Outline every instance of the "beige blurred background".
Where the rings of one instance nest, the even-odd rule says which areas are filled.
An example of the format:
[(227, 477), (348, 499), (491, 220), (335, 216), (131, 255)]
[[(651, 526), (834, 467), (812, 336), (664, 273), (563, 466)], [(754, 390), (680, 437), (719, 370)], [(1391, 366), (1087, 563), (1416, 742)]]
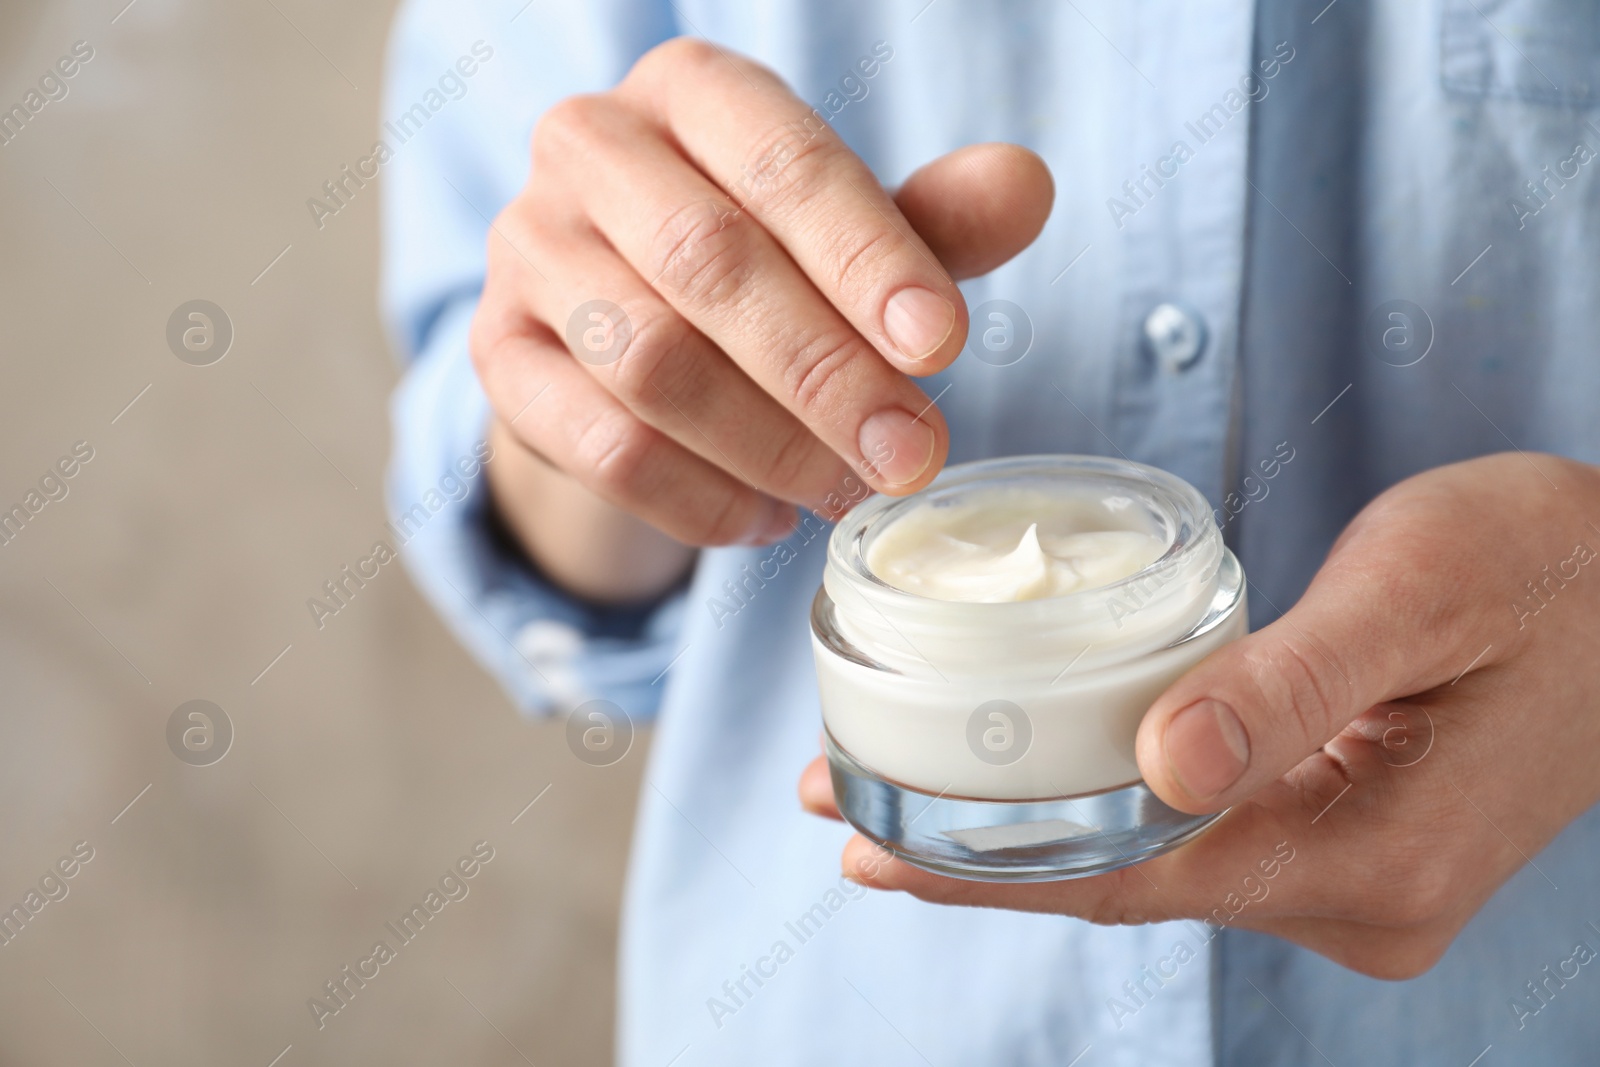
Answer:
[[(80, 39), (95, 56), (0, 154), (0, 505), (9, 509), (80, 439), (95, 455), (0, 553), (0, 906), (16, 904), (77, 841), (89, 841), (95, 856), (0, 952), (0, 1064), (353, 1064), (609, 1063), (616, 917), (643, 745), (606, 770), (581, 765), (565, 748), (559, 723), (524, 723), (443, 629), (398, 566), (387, 567), (320, 632), (312, 628), (305, 600), (381, 535), (387, 396), (398, 374), (377, 322), (378, 196), (369, 189), (318, 233), (303, 206), (325, 178), (372, 143), (391, 0), (103, 0), (0, 4), (0, 109), (10, 108)], [(355, 964), (476, 840), (493, 845), (496, 858), (319, 1033), (306, 1002), (346, 964)], [(190, 367), (167, 350), (165, 324), (176, 306), (200, 297), (223, 307), (237, 332), (230, 352), (214, 366)], [(167, 749), (167, 718), (191, 698), (216, 702), (236, 729), (231, 752), (211, 767), (186, 766)]]

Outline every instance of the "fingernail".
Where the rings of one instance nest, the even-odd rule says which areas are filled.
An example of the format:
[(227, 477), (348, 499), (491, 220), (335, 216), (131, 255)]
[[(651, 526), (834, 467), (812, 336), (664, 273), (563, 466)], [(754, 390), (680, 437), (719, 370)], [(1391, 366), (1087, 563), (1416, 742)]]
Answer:
[(863, 423), (859, 434), (858, 443), (863, 456), (865, 469), (876, 472), (881, 481), (891, 486), (909, 485), (924, 473), (932, 461), (936, 444), (935, 434), (928, 425), (901, 408), (889, 408), (874, 414)]
[(950, 302), (929, 289), (914, 286), (901, 289), (889, 299), (884, 314), (884, 327), (891, 340), (903, 355), (912, 360), (925, 359), (939, 349), (951, 333), (955, 320), (955, 309)]
[(1206, 800), (1219, 794), (1237, 781), (1247, 767), (1249, 758), (1249, 739), (1235, 712), (1226, 704), (1210, 699), (1197, 702), (1183, 709), (1170, 721), (1165, 734), (1165, 749), (1169, 767), (1182, 788), (1195, 800)]
[(784, 539), (794, 532), (795, 520), (795, 512), (793, 506), (779, 501), (771, 501), (766, 511), (758, 516), (743, 539), (742, 543), (755, 546), (772, 544)]

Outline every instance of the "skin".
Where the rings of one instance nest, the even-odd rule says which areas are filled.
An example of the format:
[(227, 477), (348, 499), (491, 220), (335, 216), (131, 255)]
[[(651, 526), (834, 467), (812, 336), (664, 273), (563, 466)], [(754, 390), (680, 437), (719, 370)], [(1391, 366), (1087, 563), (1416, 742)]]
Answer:
[[(1195, 842), (1136, 867), (1078, 880), (1027, 885), (986, 884), (938, 877), (899, 861), (857, 835), (844, 848), (845, 872), (871, 888), (905, 891), (927, 901), (1061, 913), (1109, 925), (1206, 918), (1277, 935), (1369, 976), (1401, 980), (1426, 972), (1492, 894), (1572, 820), (1600, 800), (1600, 718), (1591, 713), (1600, 682), (1600, 559), (1581, 560), (1600, 549), (1600, 470), (1553, 455), (1507, 453), (1429, 470), (1375, 498), (1344, 531), (1301, 600), (1276, 622), (1214, 653), (1171, 687), (1144, 716), (1137, 740), (1138, 763), (1152, 790), (1173, 807), (1192, 812), (1233, 809)], [(799, 789), (805, 808), (837, 819), (824, 761), (806, 768)], [(1239, 726), (1223, 729), (1207, 700), (1226, 704)], [(1546, 581), (1546, 565), (1554, 575), (1541, 607), (1525, 586)], [(1293, 856), (1264, 880), (1274, 854)]]
[[(684, 37), (655, 48), (611, 92), (570, 98), (547, 111), (534, 132), (530, 181), (491, 228), (486, 285), (469, 339), (474, 362), (493, 409), (491, 491), (507, 526), (551, 579), (592, 601), (627, 601), (660, 595), (692, 565), (692, 546), (770, 543), (792, 531), (798, 505), (827, 514), (826, 500), (856, 479), (881, 492), (903, 494), (925, 487), (943, 465), (948, 449), (947, 424), (913, 380), (949, 366), (964, 345), (968, 315), (954, 280), (990, 271), (1034, 240), (1049, 212), (1054, 187), (1042, 160), (1015, 145), (971, 145), (922, 167), (893, 196), (770, 70)], [(602, 362), (572, 346), (568, 320), (594, 299), (619, 306), (632, 331), (620, 358)]]
[[(490, 488), (505, 525), (552, 581), (597, 603), (659, 596), (693, 565), (695, 546), (770, 543), (853, 475), (882, 493), (912, 493), (933, 479), (948, 453), (948, 428), (913, 380), (947, 367), (965, 343), (967, 311), (953, 282), (991, 270), (1031, 243), (1048, 215), (1054, 188), (1038, 157), (1012, 145), (972, 145), (927, 164), (891, 195), (826, 126), (803, 127), (811, 112), (762, 66), (685, 38), (649, 52), (615, 90), (557, 104), (534, 132), (530, 181), (491, 229), (488, 276), (471, 337), (472, 357), (492, 406)], [(1600, 472), (1557, 456), (1496, 455), (1423, 473), (1380, 496), (1348, 527), (1304, 597), (1282, 619), (1209, 657), (1157, 701), (1142, 722), (1137, 751), (1144, 778), (1169, 805), (1195, 812), (1233, 809), (1197, 842), (1138, 867), (1071, 882), (1014, 886), (948, 880), (909, 867), (857, 836), (844, 848), (843, 870), (863, 884), (936, 902), (1064, 913), (1104, 924), (1215, 917), (1286, 938), (1365, 974), (1404, 979), (1428, 969), (1497, 887), (1600, 795), (1600, 718), (1587, 713), (1600, 686), (1600, 581), (1586, 565), (1535, 615), (1519, 617), (1512, 604), (1583, 541), (1600, 547)], [(569, 343), (568, 322), (583, 304), (600, 298), (619, 306), (632, 331), (619, 359), (599, 363)], [(806, 808), (836, 818), (825, 764), (817, 760), (801, 777)], [(922, 290), (909, 313), (893, 297)]]

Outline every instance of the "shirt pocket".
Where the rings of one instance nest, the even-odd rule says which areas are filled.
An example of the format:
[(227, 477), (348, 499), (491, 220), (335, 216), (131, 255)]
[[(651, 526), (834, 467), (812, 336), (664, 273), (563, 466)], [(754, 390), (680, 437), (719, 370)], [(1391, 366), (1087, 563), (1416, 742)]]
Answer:
[(1593, 0), (1442, 0), (1441, 39), (1441, 81), (1447, 93), (1472, 97), (1495, 96), (1584, 109), (1600, 103), (1600, 5)]

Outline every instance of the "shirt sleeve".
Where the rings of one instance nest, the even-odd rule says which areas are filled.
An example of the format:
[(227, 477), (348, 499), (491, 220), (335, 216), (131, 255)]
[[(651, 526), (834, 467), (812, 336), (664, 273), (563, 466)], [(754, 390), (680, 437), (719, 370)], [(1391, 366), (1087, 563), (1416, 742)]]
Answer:
[(558, 713), (593, 698), (612, 700), (634, 719), (653, 715), (660, 695), (657, 682), (675, 654), (683, 610), (682, 593), (638, 608), (602, 608), (571, 598), (551, 585), (504, 532), (490, 509), (482, 464), (493, 461), (484, 439), (490, 410), (468, 356), (467, 333), (483, 282), (488, 223), (515, 194), (526, 178), (529, 137), (539, 114), (557, 99), (613, 86), (644, 51), (675, 33), (669, 5), (651, 0), (605, 0), (584, 4), (463, 2), (459, 0), (409, 0), (399, 11), (391, 36), (383, 119), (373, 153), (383, 169), (383, 316), (395, 348), (407, 360), (404, 375), (391, 400), (393, 443), (386, 488), (391, 537), (414, 580), (457, 637), (525, 712)]

